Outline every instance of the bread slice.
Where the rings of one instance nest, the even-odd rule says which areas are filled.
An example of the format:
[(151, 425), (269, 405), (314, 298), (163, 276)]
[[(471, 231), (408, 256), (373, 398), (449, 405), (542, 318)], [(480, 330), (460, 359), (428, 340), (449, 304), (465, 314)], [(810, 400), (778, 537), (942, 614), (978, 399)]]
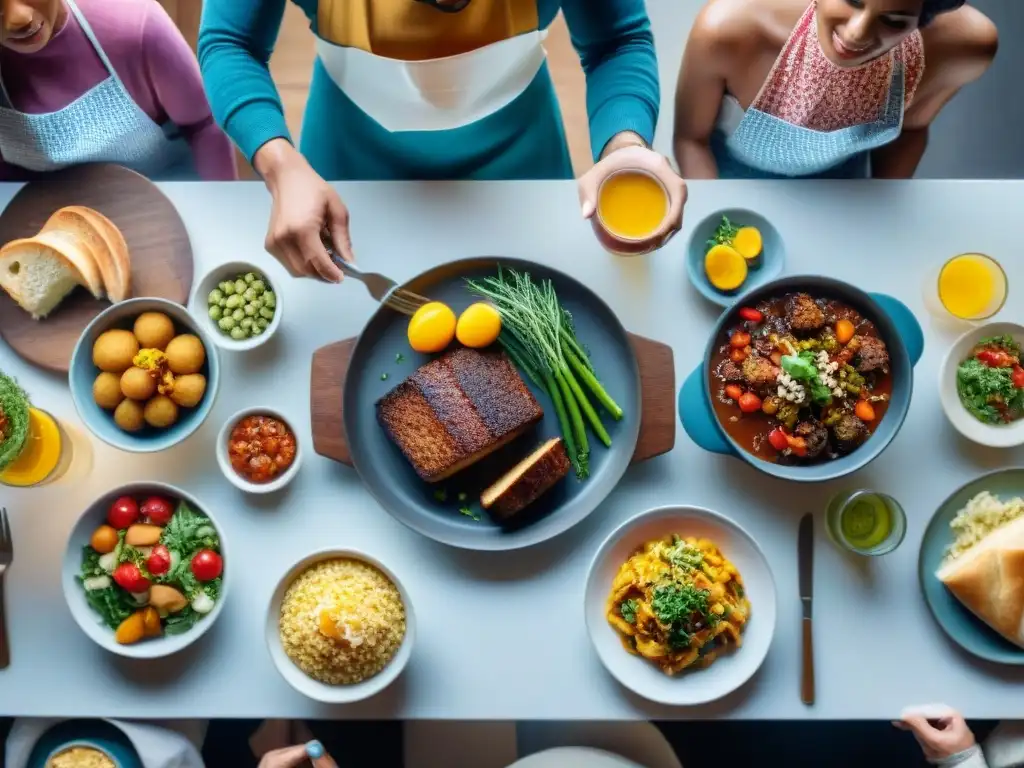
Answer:
[(84, 206), (69, 206), (61, 210), (79, 215), (92, 225), (93, 229), (105, 240), (112, 257), (117, 276), (115, 286), (107, 285), (107, 292), (110, 299), (116, 302), (123, 301), (131, 296), (131, 269), (130, 254), (128, 246), (122, 233), (112, 221), (100, 212)]
[(105, 297), (104, 284), (97, 257), (93, 251), (92, 247), (74, 235), (58, 230), (41, 231), (41, 232), (29, 239), (48, 246), (60, 252), (70, 261), (80, 274), (80, 284), (87, 288), (95, 298), (100, 299)]
[(0, 287), (16, 302), (36, 320), (44, 318), (70, 293), (81, 283), (81, 276), (75, 265), (61, 252), (45, 244), (28, 239), (11, 241), (0, 250)]
[(960, 602), (979, 618), (1012, 643), (1024, 648), (1024, 518), (1019, 518), (992, 532), (957, 558), (943, 565), (936, 575)]
[(113, 301), (115, 295), (123, 298), (124, 291), (110, 246), (106, 240), (90, 222), (79, 213), (65, 208), (57, 211), (49, 218), (42, 229), (43, 233), (52, 232), (71, 237), (92, 254), (101, 276), (104, 295), (110, 296)]
[(556, 437), (547, 441), (515, 466), (481, 494), (481, 505), (497, 518), (506, 519), (517, 513), (535, 501), (568, 474), (571, 466), (561, 438)]

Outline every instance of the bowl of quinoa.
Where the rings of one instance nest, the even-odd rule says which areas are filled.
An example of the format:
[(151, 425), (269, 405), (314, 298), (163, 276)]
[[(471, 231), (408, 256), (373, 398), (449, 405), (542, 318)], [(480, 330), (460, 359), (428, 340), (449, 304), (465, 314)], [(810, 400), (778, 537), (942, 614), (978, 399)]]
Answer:
[(310, 554), (292, 567), (275, 589), (268, 614), (266, 631), (269, 651), (277, 669), (291, 686), (310, 698), (327, 703), (348, 703), (363, 700), (383, 690), (401, 673), (409, 659), (414, 637), (414, 617), (407, 593), (395, 575), (374, 557), (353, 550), (331, 549)]

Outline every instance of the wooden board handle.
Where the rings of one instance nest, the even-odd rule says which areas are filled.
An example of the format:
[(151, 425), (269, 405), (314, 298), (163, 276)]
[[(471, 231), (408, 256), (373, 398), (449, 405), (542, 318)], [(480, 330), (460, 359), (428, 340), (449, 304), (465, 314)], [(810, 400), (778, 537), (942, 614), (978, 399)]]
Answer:
[(806, 705), (813, 705), (815, 697), (815, 685), (812, 619), (804, 617), (802, 621), (802, 665), (801, 688), (801, 700)]
[[(676, 430), (674, 356), (670, 346), (633, 334), (629, 335), (640, 369), (642, 414), (639, 439), (631, 461), (637, 463), (670, 452), (674, 446)], [(313, 446), (318, 455), (352, 466), (352, 460), (343, 425), (342, 394), (350, 360), (357, 340), (352, 338), (330, 344), (317, 350), (312, 357), (310, 400)]]

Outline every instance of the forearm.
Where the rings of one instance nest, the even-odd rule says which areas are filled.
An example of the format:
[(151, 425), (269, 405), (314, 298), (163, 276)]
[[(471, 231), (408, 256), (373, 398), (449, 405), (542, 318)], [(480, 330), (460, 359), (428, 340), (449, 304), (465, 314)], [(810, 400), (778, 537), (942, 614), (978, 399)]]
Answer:
[(717, 164), (708, 142), (681, 138), (677, 138), (674, 143), (675, 158), (681, 175), (686, 180), (697, 180), (718, 179), (718, 173)]
[(232, 181), (238, 178), (233, 144), (210, 116), (204, 124), (192, 127), (187, 133), (187, 139), (193, 154), (196, 169), (203, 180), (210, 181)]
[(642, 0), (565, 0), (562, 5), (574, 46), (579, 54), (586, 77), (588, 110), (592, 149), (595, 160), (606, 154), (606, 148), (614, 137), (625, 132), (635, 133), (649, 146), (653, 141), (660, 101), (657, 61), (649, 21)]
[(275, 139), (290, 139), (281, 101), (269, 71), (269, 58), (283, 16), (285, 0), (206, 0), (198, 42), (199, 63), (214, 117), (250, 161), (262, 146)]
[(904, 129), (896, 140), (872, 153), (871, 158), (871, 170), (873, 178), (886, 179), (909, 179), (913, 177), (927, 147), (928, 141), (928, 127), (914, 129)]

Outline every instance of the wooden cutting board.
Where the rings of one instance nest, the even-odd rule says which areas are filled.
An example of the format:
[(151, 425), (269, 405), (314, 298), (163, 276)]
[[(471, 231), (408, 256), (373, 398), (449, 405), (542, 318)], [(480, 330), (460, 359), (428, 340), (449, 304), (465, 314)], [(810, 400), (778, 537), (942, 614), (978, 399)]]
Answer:
[[(154, 184), (140, 174), (116, 165), (97, 164), (76, 167), (55, 172), (25, 185), (0, 215), (0, 244), (37, 234), (47, 219), (58, 209), (70, 205), (86, 206), (104, 214), (120, 229), (128, 245), (132, 268), (132, 296), (165, 298), (183, 304), (187, 302), (193, 279), (193, 257), (187, 230), (173, 205)], [(67, 373), (75, 344), (88, 323), (110, 304), (93, 298), (85, 288), (77, 288), (45, 320), (35, 321), (0, 289), (0, 334), (13, 350), (27, 362), (58, 373)]]
[[(641, 396), (642, 410), (640, 432), (637, 445), (631, 460), (633, 464), (670, 452), (674, 446), (676, 431), (676, 394), (673, 351), (669, 346), (634, 334), (628, 334), (638, 361), (641, 378)], [(343, 425), (343, 390), (349, 363), (357, 338), (351, 338), (319, 348), (313, 355), (311, 374), (311, 420), (314, 451), (320, 455), (351, 467), (352, 459)]]

